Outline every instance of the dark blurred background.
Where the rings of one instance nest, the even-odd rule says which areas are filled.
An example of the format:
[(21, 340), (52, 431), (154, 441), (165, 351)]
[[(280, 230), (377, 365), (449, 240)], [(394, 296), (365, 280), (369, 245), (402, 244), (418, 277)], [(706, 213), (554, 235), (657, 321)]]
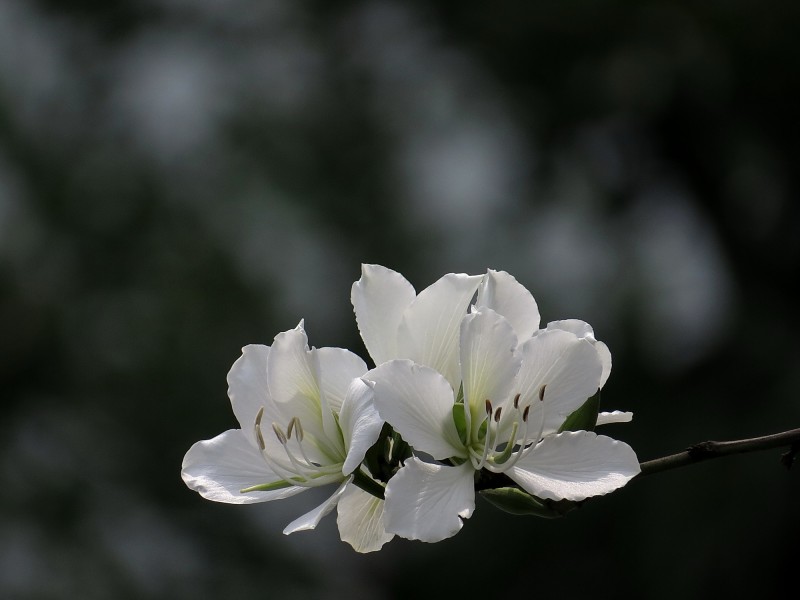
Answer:
[(287, 0), (196, 0), (60, 1), (0, 0), (0, 394), (4, 400), (0, 422), (0, 598), (16, 599), (365, 598), (590, 596), (647, 598), (774, 597), (795, 585), (800, 472), (784, 470), (777, 450), (734, 457), (644, 478), (557, 521), (512, 517), (482, 502), (459, 535), (436, 546), (396, 539), (375, 555), (358, 555), (338, 539), (333, 515), (316, 531), (284, 537), (280, 530), (320, 497), (241, 507), (212, 504), (185, 488), (178, 471), (189, 445), (236, 425), (227, 400), (225, 375), (245, 343), (265, 343), (304, 317), (312, 345), (348, 347), (365, 356), (348, 300), (363, 261), (383, 264), (404, 273), (419, 291), (446, 272), (506, 269), (535, 293), (544, 321), (577, 316), (591, 323), (613, 352), (614, 370), (604, 393), (604, 408), (635, 411), (633, 424), (608, 426), (605, 432), (633, 445), (642, 460), (676, 452), (695, 442), (762, 435), (800, 426), (800, 334), (794, 293), (800, 258), (798, 119), (800, 10), (795, 2), (370, 2), (306, 2)]

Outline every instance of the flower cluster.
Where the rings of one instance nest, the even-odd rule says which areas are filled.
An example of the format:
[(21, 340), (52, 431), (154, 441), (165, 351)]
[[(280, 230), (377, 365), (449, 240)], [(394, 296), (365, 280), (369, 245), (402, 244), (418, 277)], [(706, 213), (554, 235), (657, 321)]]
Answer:
[(630, 412), (598, 412), (599, 394), (611, 371), (611, 354), (586, 322), (576, 320), (554, 321), (541, 328), (538, 307), (531, 293), (506, 272), (490, 270), (483, 276), (448, 274), (418, 294), (401, 274), (377, 265), (363, 265), (361, 278), (352, 286), (351, 298), (362, 339), (376, 367), (370, 370), (361, 358), (342, 348), (309, 348), (303, 323), (275, 337), (272, 346), (248, 345), (228, 374), (229, 398), (240, 427), (193, 445), (183, 459), (182, 476), (187, 485), (209, 500), (231, 503), (251, 503), (287, 498), (314, 486), (337, 485), (333, 494), (318, 507), (287, 525), (284, 534), (314, 528), (325, 515), (337, 507), (340, 537), (361, 552), (378, 550), (395, 535), (434, 543), (455, 535), (474, 511), (476, 489), (498, 507), (516, 514), (560, 515), (587, 498), (617, 490), (640, 472), (638, 459), (630, 446), (593, 432), (595, 425), (631, 420)]

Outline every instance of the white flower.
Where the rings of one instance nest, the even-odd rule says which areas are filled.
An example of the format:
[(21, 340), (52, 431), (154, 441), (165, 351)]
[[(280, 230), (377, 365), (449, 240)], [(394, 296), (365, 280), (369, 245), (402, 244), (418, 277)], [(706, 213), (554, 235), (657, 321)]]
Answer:
[[(362, 339), (376, 366), (391, 359), (408, 358), (418, 364), (430, 367), (443, 375), (455, 390), (460, 384), (459, 349), (459, 327), (473, 297), (477, 308), (490, 308), (502, 315), (512, 327), (520, 343), (539, 332), (540, 315), (537, 304), (531, 293), (507, 272), (489, 269), (485, 275), (447, 274), (417, 295), (413, 287), (401, 274), (380, 265), (363, 264), (361, 278), (352, 285), (351, 299)], [(583, 320), (570, 319), (548, 322), (546, 330), (564, 330), (590, 342), (595, 349), (602, 365), (599, 387), (603, 387), (611, 372), (611, 355), (606, 344), (595, 339), (592, 327)], [(631, 412), (612, 411), (599, 413), (597, 424), (631, 421)]]
[(421, 365), (431, 367), (443, 375), (456, 388), (460, 378), (458, 347), (460, 323), (477, 292), (476, 306), (492, 308), (506, 317), (519, 339), (525, 339), (538, 330), (540, 318), (537, 305), (531, 293), (506, 272), (490, 270), (483, 277), (449, 273), (416, 295), (413, 287), (401, 274), (379, 265), (363, 264), (361, 278), (352, 285), (351, 299), (361, 335), (367, 349), (376, 365), (397, 358), (408, 358)]
[(372, 391), (360, 378), (367, 371), (364, 362), (351, 352), (338, 348), (309, 349), (302, 321), (297, 328), (277, 335), (272, 346), (248, 345), (228, 374), (229, 395), (234, 413), (242, 428), (229, 430), (212, 439), (196, 443), (188, 451), (182, 464), (182, 477), (186, 484), (209, 500), (239, 504), (268, 501), (290, 497), (311, 487), (338, 483), (336, 491), (323, 504), (289, 524), (283, 533), (312, 529), (338, 504), (340, 536), (360, 552), (376, 550), (393, 537), (382, 526), (383, 501), (352, 485), (353, 478), (370, 478), (360, 467), (366, 452), (378, 437), (383, 423), (372, 405)]
[(411, 284), (399, 273), (378, 265), (366, 265), (362, 266), (362, 277), (352, 285), (351, 298), (360, 332), (366, 347), (376, 365), (395, 358), (408, 358), (437, 370), (451, 382), (458, 378), (458, 337), (459, 325), (481, 281), (481, 276), (470, 276), (463, 274), (447, 274), (417, 295)]
[[(524, 490), (542, 499), (578, 501), (618, 489), (639, 472), (639, 463), (633, 450), (624, 443), (586, 431), (557, 433), (567, 417), (599, 389), (605, 366), (598, 343), (585, 332), (581, 336), (557, 326), (538, 331), (538, 311), (533, 326), (523, 310), (532, 300), (520, 291), (521, 286), (507, 274), (490, 271), (482, 280), (474, 312), (460, 316), (456, 350), (455, 375), (446, 376), (436, 368), (410, 360), (398, 359), (381, 364), (364, 377), (373, 384), (377, 411), (417, 451), (449, 464), (423, 462), (419, 457), (411, 457), (387, 484), (384, 523), (387, 530), (407, 538), (435, 542), (456, 534), (474, 510), (474, 473), (483, 470), (506, 474)], [(372, 322), (362, 323), (365, 311), (355, 308), (363, 336), (371, 353)], [(436, 320), (429, 323), (431, 331), (438, 329)], [(510, 319), (498, 313), (498, 309), (508, 311)], [(405, 322), (411, 309), (407, 308), (401, 322)]]

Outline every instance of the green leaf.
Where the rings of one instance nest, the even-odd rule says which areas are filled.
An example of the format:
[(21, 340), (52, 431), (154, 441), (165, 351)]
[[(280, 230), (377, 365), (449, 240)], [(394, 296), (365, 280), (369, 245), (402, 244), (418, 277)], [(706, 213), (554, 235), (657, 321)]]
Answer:
[(565, 431), (581, 431), (579, 430), (593, 431), (596, 426), (600, 403), (600, 389), (593, 396), (586, 400), (584, 404), (569, 415), (559, 429), (558, 433)]
[(493, 505), (502, 510), (511, 514), (537, 516), (547, 518), (555, 518), (563, 516), (563, 513), (553, 507), (547, 502), (529, 494), (524, 491), (517, 488), (508, 487), (484, 490), (479, 493)]

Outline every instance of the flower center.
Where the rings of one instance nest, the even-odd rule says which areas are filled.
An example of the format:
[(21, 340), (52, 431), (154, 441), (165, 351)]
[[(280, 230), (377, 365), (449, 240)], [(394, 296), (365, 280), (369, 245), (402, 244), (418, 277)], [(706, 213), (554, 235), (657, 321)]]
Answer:
[(544, 424), (544, 410), (545, 384), (539, 389), (538, 400), (542, 408), (539, 412), (540, 419), (536, 431), (532, 432), (529, 416), (532, 404), (520, 405), (520, 393), (515, 394), (511, 402), (511, 421), (501, 424), (502, 406), (494, 408), (490, 399), (486, 400), (486, 416), (480, 424), (476, 441), (469, 450), (471, 462), (476, 470), (486, 469), (496, 473), (506, 471), (512, 467), (538, 443), (542, 435)]
[(341, 463), (325, 465), (310, 459), (306, 446), (310, 445), (316, 447), (314, 442), (306, 438), (300, 419), (296, 416), (289, 420), (285, 431), (276, 423), (272, 422), (272, 429), (275, 436), (281, 445), (285, 456), (275, 455), (267, 448), (262, 429), (262, 421), (264, 406), (257, 413), (254, 425), (256, 439), (263, 458), (275, 473), (291, 484), (306, 487), (312, 487), (326, 484), (342, 479)]

